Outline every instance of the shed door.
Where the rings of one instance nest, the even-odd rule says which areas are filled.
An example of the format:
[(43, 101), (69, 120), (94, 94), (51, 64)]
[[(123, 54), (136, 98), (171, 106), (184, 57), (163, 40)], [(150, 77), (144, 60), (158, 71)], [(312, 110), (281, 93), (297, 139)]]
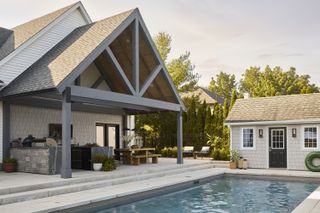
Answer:
[(286, 130), (285, 126), (280, 128), (270, 128), (269, 131), (269, 167), (278, 168), (286, 168), (287, 166), (287, 151), (286, 134)]

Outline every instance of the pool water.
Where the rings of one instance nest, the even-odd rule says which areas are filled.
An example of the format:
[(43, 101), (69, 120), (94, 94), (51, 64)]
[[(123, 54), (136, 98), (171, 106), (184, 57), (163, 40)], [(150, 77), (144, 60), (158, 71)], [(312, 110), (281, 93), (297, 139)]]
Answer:
[(227, 212), (246, 213), (261, 212), (265, 213), (270, 212), (290, 212), (312, 192), (317, 188), (318, 184), (297, 182), (260, 180), (231, 177), (216, 179), (209, 183), (188, 189), (165, 195), (155, 197), (126, 205), (95, 212), (100, 213), (129, 213), (133, 212), (142, 213), (163, 213), (168, 212), (172, 213), (189, 212), (199, 213), (216, 212), (223, 213)]

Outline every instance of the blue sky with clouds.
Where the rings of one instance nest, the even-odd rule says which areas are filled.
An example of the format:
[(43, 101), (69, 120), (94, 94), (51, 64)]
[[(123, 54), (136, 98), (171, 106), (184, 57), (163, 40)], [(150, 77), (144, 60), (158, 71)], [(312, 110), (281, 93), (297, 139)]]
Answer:
[[(248, 0), (166, 0), (160, 1), (156, 0), (82, 0), (84, 5), (93, 20), (98, 20), (135, 7), (139, 8), (152, 35), (163, 30), (172, 35), (173, 40), (171, 57), (178, 56), (181, 52), (191, 51), (191, 58), (196, 67), (195, 71), (201, 75), (200, 84), (206, 86), (212, 77), (221, 70), (235, 74), (239, 80), (246, 67), (255, 66), (278, 65), (286, 69), (292, 66), (296, 67), (299, 74), (308, 74), (312, 76), (312, 81), (320, 86), (320, 1), (316, 0), (303, 1), (299, 0), (270, 0), (266, 1)], [(1, 2), (0, 13), (1, 26), (9, 28), (75, 2), (74, 0), (12, 0)]]

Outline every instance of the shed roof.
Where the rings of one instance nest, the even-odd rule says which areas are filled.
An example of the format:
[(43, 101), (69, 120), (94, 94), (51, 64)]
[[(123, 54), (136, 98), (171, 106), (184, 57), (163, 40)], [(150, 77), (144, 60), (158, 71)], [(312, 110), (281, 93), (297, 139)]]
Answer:
[(320, 119), (320, 93), (316, 93), (312, 94), (291, 95), (268, 97), (256, 98), (238, 99), (233, 107), (226, 120), (226, 123), (256, 122), (271, 121), (278, 121), (301, 120), (316, 119)]

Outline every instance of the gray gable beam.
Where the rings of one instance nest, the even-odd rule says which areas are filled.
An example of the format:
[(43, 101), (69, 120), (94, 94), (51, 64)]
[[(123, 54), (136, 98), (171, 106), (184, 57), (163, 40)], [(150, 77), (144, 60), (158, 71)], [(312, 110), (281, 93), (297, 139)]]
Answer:
[(86, 57), (86, 59), (81, 62), (64, 80), (60, 82), (58, 86), (57, 87), (58, 91), (61, 93), (64, 91), (66, 87), (70, 86), (77, 77), (106, 49), (104, 48), (108, 47), (125, 29), (138, 17), (138, 9), (136, 9), (110, 34), (99, 46), (95, 48), (93, 52)]
[(71, 86), (71, 96), (74, 97), (80, 97), (84, 98), (100, 100), (102, 101), (115, 102), (121, 104), (135, 105), (137, 106), (148, 107), (163, 110), (177, 111), (178, 113), (182, 107), (178, 104), (177, 104), (161, 101), (151, 99), (135, 96), (123, 94), (106, 91), (100, 91), (95, 89), (79, 87), (80, 86)]
[(138, 17), (140, 25), (144, 32), (148, 40), (148, 42), (150, 46), (154, 53), (154, 55), (157, 59), (162, 67), (166, 77), (171, 87), (170, 88), (174, 94), (175, 94), (176, 98), (181, 106), (181, 107), (185, 112), (186, 108), (171, 78), (167, 70), (163, 61), (162, 60), (158, 51), (146, 26), (144, 22), (140, 13), (138, 13)]
[(159, 65), (157, 66), (156, 66), (152, 72), (144, 83), (139, 93), (140, 96), (143, 96), (145, 92), (148, 88), (150, 85), (154, 80), (161, 70), (162, 68), (163, 67)]
[(133, 43), (132, 41), (133, 48), (132, 46), (133, 52), (133, 68), (132, 72), (133, 76), (132, 75), (133, 82), (136, 92), (136, 94), (138, 94), (140, 89), (139, 80), (139, 70), (140, 72), (139, 63), (139, 54), (140, 50), (139, 45), (139, 22), (137, 18), (134, 22), (133, 33), (132, 39)]
[(119, 63), (114, 55), (112, 51), (108, 46), (106, 49), (106, 50), (108, 54), (108, 57), (110, 57), (111, 61), (114, 66), (116, 71), (118, 71), (118, 72), (122, 78), (125, 84), (129, 90), (133, 95), (136, 95), (136, 91), (132, 86), (125, 73), (121, 67)]

